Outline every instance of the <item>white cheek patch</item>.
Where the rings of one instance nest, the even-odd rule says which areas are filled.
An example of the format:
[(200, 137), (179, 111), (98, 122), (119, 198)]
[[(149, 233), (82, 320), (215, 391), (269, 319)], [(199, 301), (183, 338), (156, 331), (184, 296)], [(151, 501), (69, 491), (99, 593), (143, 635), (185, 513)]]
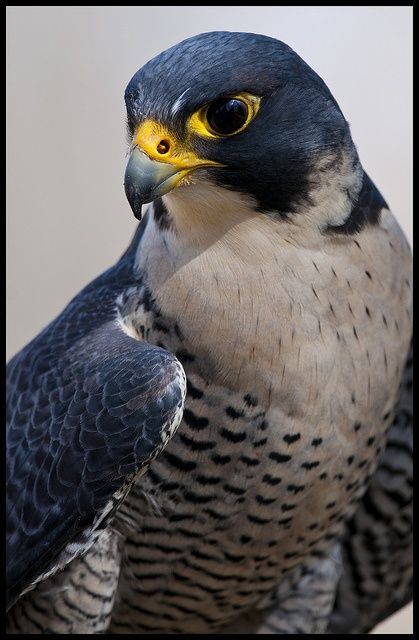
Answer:
[(183, 91), (182, 93), (176, 100), (173, 104), (172, 108), (171, 109), (171, 115), (174, 116), (180, 109), (184, 101), (184, 97), (186, 94), (190, 89), (190, 87)]

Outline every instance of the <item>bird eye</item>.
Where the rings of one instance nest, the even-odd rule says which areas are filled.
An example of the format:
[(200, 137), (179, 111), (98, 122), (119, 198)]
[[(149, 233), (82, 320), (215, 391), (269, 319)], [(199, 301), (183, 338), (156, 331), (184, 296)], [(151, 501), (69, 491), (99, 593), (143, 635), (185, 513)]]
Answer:
[(258, 112), (260, 106), (261, 98), (252, 94), (243, 91), (233, 96), (216, 99), (212, 102), (201, 107), (189, 118), (188, 127), (190, 131), (202, 137), (211, 138), (227, 137), (238, 133), (245, 129), (255, 117)]
[(230, 135), (235, 133), (243, 128), (247, 121), (249, 113), (248, 107), (244, 101), (236, 98), (219, 99), (210, 104), (206, 113), (206, 119), (209, 126), (215, 134), (224, 135)]

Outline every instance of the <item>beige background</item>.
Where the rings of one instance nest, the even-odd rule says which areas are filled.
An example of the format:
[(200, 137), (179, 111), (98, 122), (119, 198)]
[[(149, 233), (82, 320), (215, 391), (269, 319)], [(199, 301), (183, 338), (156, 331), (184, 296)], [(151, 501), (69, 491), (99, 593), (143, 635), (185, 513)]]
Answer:
[[(412, 7), (181, 7), (7, 7), (7, 354), (9, 358), (54, 317), (81, 287), (116, 260), (127, 244), (136, 224), (124, 195), (122, 186), (126, 151), (123, 92), (133, 73), (156, 53), (193, 34), (211, 30), (253, 31), (279, 38), (296, 50), (325, 80), (350, 123), (363, 165), (381, 190), (411, 241), (412, 225)], [(391, 622), (380, 629), (381, 633), (412, 633), (411, 607)]]

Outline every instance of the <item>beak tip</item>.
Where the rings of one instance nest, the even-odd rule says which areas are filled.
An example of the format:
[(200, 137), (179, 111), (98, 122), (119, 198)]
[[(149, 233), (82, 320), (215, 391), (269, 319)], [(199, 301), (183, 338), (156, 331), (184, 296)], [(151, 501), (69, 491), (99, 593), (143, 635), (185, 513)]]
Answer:
[(125, 182), (124, 184), (124, 188), (127, 199), (130, 206), (136, 219), (140, 221), (142, 217), (142, 206), (143, 202), (142, 198), (138, 196), (137, 190), (132, 184)]

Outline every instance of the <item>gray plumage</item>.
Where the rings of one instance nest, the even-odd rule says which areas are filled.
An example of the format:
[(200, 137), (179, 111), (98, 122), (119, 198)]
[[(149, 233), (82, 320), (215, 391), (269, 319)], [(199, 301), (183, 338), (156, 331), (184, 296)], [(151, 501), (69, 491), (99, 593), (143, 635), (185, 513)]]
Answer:
[[(79, 293), (62, 314), (8, 364), (8, 497), (10, 501), (8, 573), (10, 633), (364, 633), (410, 599), (411, 589), (411, 341), (411, 251), (388, 206), (362, 167), (342, 113), (322, 80), (285, 44), (259, 35), (222, 33), (197, 35), (157, 57), (136, 74), (125, 92), (132, 149), (124, 186), (136, 216), (145, 202), (154, 199), (129, 248), (117, 264)], [(209, 135), (205, 133), (207, 105), (215, 105)], [(251, 118), (240, 120), (246, 106)]]

